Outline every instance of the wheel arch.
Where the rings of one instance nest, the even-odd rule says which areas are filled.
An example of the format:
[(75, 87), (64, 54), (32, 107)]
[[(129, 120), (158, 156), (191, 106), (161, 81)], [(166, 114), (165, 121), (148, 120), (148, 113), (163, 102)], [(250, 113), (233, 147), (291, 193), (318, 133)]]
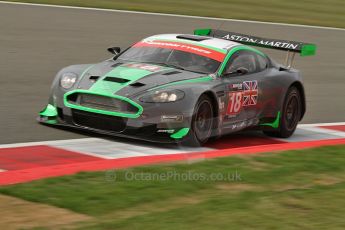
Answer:
[(205, 92), (200, 95), (200, 96), (204, 95), (208, 96), (211, 100), (212, 101), (212, 105), (214, 106), (213, 116), (216, 118), (218, 117), (219, 113), (219, 107), (216, 95), (214, 92), (210, 91), (205, 91)]
[(216, 94), (215, 92), (208, 90), (201, 94), (200, 96), (204, 95), (208, 96), (211, 100), (214, 109), (213, 111), (213, 115), (214, 121), (213, 130), (211, 136), (215, 137), (218, 136), (219, 136), (219, 128), (220, 124), (219, 115), (219, 105)]
[(302, 107), (301, 116), (300, 120), (302, 120), (305, 114), (306, 110), (306, 104), (305, 91), (303, 85), (300, 81), (296, 81), (292, 83), (289, 87), (289, 88), (294, 87), (296, 87), (300, 93), (302, 101)]

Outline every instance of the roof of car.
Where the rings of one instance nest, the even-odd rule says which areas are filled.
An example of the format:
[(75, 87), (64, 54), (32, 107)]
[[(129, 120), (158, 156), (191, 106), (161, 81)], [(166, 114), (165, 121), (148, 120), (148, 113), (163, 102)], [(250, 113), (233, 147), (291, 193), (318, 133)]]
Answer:
[[(226, 50), (228, 50), (233, 47), (241, 44), (236, 42), (225, 40), (223, 39), (210, 37), (193, 35), (183, 34), (160, 34), (158, 35), (153, 35), (142, 40), (144, 41), (165, 40), (170, 41), (179, 42), (197, 45), (203, 46), (207, 46), (211, 48)], [(202, 38), (200, 39), (196, 39), (198, 38)]]

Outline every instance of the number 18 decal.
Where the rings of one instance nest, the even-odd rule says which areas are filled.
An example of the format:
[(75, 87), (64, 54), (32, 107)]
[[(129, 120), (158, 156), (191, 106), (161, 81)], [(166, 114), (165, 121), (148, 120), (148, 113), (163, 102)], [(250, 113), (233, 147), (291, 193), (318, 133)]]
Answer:
[(227, 114), (230, 115), (239, 113), (242, 107), (242, 101), (243, 95), (242, 97), (242, 92), (233, 92), (229, 93), (229, 101), (227, 110)]

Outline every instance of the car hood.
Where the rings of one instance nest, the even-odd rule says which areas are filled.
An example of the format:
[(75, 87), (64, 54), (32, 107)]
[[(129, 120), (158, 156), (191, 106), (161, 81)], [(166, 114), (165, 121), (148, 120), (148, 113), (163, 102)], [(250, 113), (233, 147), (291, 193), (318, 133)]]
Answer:
[(90, 66), (82, 75), (81, 79), (79, 81), (77, 87), (79, 89), (89, 90), (95, 93), (108, 94), (112, 95), (114, 94), (127, 97), (130, 97), (152, 88), (175, 82), (199, 78), (206, 75), (178, 69), (151, 64), (130, 62), (123, 63), (123, 62), (106, 61), (101, 63)]

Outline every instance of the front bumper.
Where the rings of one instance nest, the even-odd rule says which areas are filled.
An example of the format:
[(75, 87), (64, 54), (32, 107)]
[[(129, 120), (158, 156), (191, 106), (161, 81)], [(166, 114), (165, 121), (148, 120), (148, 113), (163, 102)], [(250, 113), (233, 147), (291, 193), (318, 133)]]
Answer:
[(152, 142), (169, 143), (176, 143), (181, 142), (188, 133), (189, 129), (186, 124), (178, 122), (176, 123), (172, 122), (164, 123), (151, 123), (144, 119), (134, 119), (95, 113), (66, 107), (60, 108), (49, 104), (44, 110), (40, 112), (40, 116), (37, 119), (40, 123), (78, 129), (101, 134), (143, 140)]

